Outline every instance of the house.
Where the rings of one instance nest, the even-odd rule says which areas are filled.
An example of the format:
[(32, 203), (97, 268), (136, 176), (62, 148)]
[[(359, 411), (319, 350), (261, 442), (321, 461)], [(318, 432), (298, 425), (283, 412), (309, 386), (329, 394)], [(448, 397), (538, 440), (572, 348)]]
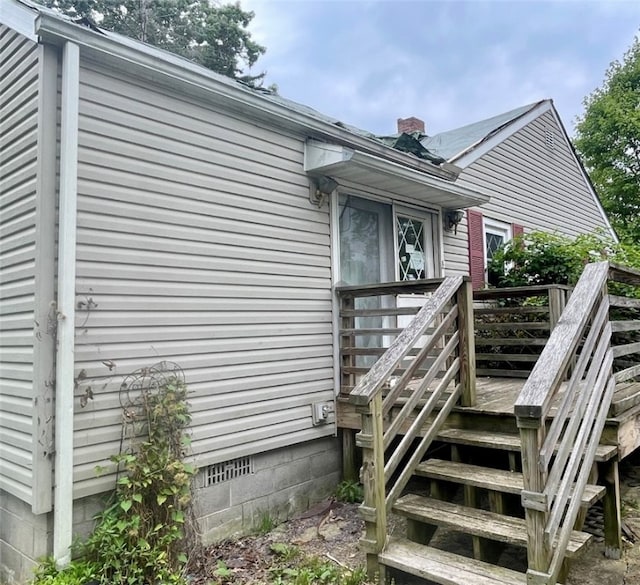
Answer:
[[(507, 239), (519, 229), (510, 224), (578, 233), (600, 227), (610, 229), (550, 103), (543, 102), (473, 134), (461, 150), (447, 148), (447, 134), (413, 154), (276, 95), (257, 91), (163, 51), (83, 23), (77, 23), (25, 0), (3, 0), (0, 6), (0, 246), (0, 332), (0, 580), (25, 581), (36, 558), (49, 554), (65, 561), (73, 534), (88, 530), (116, 476), (108, 458), (119, 451), (122, 429), (121, 384), (129, 375), (160, 362), (175, 362), (182, 370), (191, 393), (193, 458), (199, 469), (197, 497), (201, 529), (208, 540), (249, 529), (265, 511), (282, 518), (328, 495), (339, 480), (342, 466), (333, 406), (339, 379), (337, 283), (357, 284), (470, 273), (466, 219), (455, 229), (448, 219), (467, 209), (472, 233), (481, 212), (484, 230)], [(98, 464), (108, 471), (97, 476)]]
[(422, 138), (422, 145), (463, 170), (455, 182), (468, 188), (491, 192), (491, 201), (479, 208), (469, 208), (456, 233), (445, 232), (445, 264), (449, 269), (471, 274), (475, 289), (483, 287), (486, 280), (486, 264), (494, 250), (517, 234), (535, 229), (574, 237), (580, 234), (600, 231), (617, 241), (617, 237), (606, 216), (590, 181), (571, 143), (552, 101), (547, 99), (457, 129)]

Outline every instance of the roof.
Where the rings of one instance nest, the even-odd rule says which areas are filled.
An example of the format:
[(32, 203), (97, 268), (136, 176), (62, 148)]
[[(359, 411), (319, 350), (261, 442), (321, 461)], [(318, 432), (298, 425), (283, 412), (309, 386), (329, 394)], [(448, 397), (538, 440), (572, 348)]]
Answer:
[(451, 162), (453, 160), (475, 148), (491, 137), (531, 111), (546, 100), (542, 100), (528, 105), (523, 106), (487, 119), (483, 120), (455, 129), (437, 134), (433, 136), (426, 136), (421, 141), (422, 145), (430, 151)]
[(73, 43), (89, 58), (115, 70), (124, 70), (140, 78), (160, 83), (179, 92), (214, 100), (230, 112), (301, 133), (308, 139), (318, 140), (346, 149), (349, 169), (340, 172), (356, 173), (363, 165), (368, 168), (362, 175), (363, 184), (374, 186), (373, 179), (393, 177), (392, 186), (401, 192), (418, 190), (428, 202), (445, 192), (450, 194), (442, 200), (455, 207), (465, 207), (486, 203), (491, 197), (479, 189), (472, 190), (454, 185), (461, 169), (440, 158), (432, 156), (419, 142), (419, 137), (407, 135), (391, 144), (381, 138), (320, 113), (312, 108), (289, 100), (265, 89), (251, 87), (237, 80), (221, 75), (185, 58), (137, 40), (102, 29), (87, 19), (75, 20), (27, 0), (0, 0), (0, 22), (33, 40), (62, 46), (66, 43)]
[[(282, 114), (289, 113), (289, 117), (306, 126), (340, 129), (341, 139), (365, 146), (362, 140), (369, 144), (368, 149), (390, 158), (400, 164), (408, 165), (449, 181), (455, 180), (460, 171), (439, 157), (433, 156), (415, 140), (413, 147), (406, 147), (404, 141), (396, 146), (371, 133), (321, 113), (310, 107), (285, 98), (266, 88), (256, 88), (237, 80), (215, 72), (183, 57), (154, 46), (102, 28), (87, 18), (74, 19), (29, 0), (0, 1), (0, 21), (33, 40), (43, 36), (51, 42), (59, 42), (64, 39), (84, 45), (87, 49), (101, 51), (103, 55), (117, 56), (126, 60), (144, 61), (147, 67), (163, 64), (171, 66), (173, 75), (182, 78), (198, 76), (227, 89), (226, 93), (233, 92), (236, 103), (250, 101), (254, 104), (263, 103), (259, 109), (265, 110), (264, 103), (269, 102), (278, 108)], [(110, 43), (116, 43), (119, 49), (115, 51)], [(134, 51), (139, 56), (133, 57)]]

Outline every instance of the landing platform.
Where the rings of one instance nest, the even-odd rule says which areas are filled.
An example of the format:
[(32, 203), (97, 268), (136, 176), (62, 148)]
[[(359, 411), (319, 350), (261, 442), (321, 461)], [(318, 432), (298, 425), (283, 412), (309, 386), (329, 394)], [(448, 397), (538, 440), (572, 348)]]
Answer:
[[(456, 428), (486, 430), (508, 433), (518, 432), (513, 407), (516, 399), (527, 380), (523, 378), (478, 377), (476, 388), (477, 403), (473, 407), (456, 407), (446, 422), (444, 428)], [(617, 446), (621, 460), (640, 446), (640, 383), (625, 382), (617, 385), (601, 442), (604, 444)], [(355, 406), (349, 403), (346, 397), (340, 396), (337, 403), (337, 420), (338, 428), (360, 430), (360, 415)], [(555, 409), (552, 405), (551, 418)]]

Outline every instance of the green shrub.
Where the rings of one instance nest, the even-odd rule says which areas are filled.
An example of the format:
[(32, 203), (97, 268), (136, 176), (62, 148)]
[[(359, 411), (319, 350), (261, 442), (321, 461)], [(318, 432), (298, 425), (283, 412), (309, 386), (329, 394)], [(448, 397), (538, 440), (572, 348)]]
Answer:
[[(640, 247), (617, 243), (610, 238), (597, 233), (581, 235), (574, 239), (565, 236), (538, 231), (521, 236), (517, 236), (495, 252), (488, 266), (490, 284), (501, 287), (549, 284), (562, 284), (575, 285), (587, 263), (606, 260), (619, 264), (640, 269)], [(633, 290), (614, 283), (612, 292), (623, 291), (639, 297), (638, 289)]]
[(186, 400), (187, 390), (183, 382), (173, 377), (161, 377), (161, 384), (152, 383), (140, 389), (140, 397), (133, 406), (136, 410), (135, 420), (144, 422), (146, 438), (136, 441), (136, 448), (129, 452), (116, 455), (111, 458), (124, 473), (118, 478), (114, 503), (100, 515), (95, 530), (87, 539), (75, 546), (79, 559), (59, 572), (51, 561), (44, 562), (36, 572), (34, 585), (85, 585), (93, 579), (102, 585), (186, 584), (183, 571), (187, 561), (185, 536), (188, 522), (191, 518), (191, 484), (195, 469), (183, 461), (183, 452), (189, 443), (185, 430), (190, 421), (190, 417)]
[(352, 480), (344, 480), (337, 486), (335, 494), (338, 501), (350, 503), (362, 502), (364, 495), (362, 485)]

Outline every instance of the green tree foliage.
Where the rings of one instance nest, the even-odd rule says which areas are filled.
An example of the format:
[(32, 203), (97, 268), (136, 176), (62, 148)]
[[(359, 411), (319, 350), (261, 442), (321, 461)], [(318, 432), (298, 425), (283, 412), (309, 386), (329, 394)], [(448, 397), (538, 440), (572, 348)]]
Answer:
[(247, 28), (255, 14), (250, 11), (243, 11), (239, 3), (219, 5), (206, 0), (41, 0), (44, 5), (60, 11), (72, 18), (86, 18), (99, 24), (102, 28), (122, 34), (183, 56), (221, 74), (252, 84), (258, 84), (264, 79), (264, 73), (253, 76), (244, 73), (244, 68), (253, 66), (266, 49), (253, 41)]
[(538, 231), (513, 238), (495, 253), (487, 267), (492, 277), (492, 284), (502, 287), (547, 284), (575, 284), (580, 276), (586, 263), (607, 260), (616, 263), (640, 269), (640, 248), (631, 244), (619, 243), (598, 234), (585, 234), (573, 239), (565, 236)]
[(621, 61), (614, 61), (607, 71), (603, 85), (584, 100), (585, 112), (578, 120), (575, 144), (584, 161), (591, 178), (614, 227), (623, 241), (640, 242), (640, 38), (637, 38)]

